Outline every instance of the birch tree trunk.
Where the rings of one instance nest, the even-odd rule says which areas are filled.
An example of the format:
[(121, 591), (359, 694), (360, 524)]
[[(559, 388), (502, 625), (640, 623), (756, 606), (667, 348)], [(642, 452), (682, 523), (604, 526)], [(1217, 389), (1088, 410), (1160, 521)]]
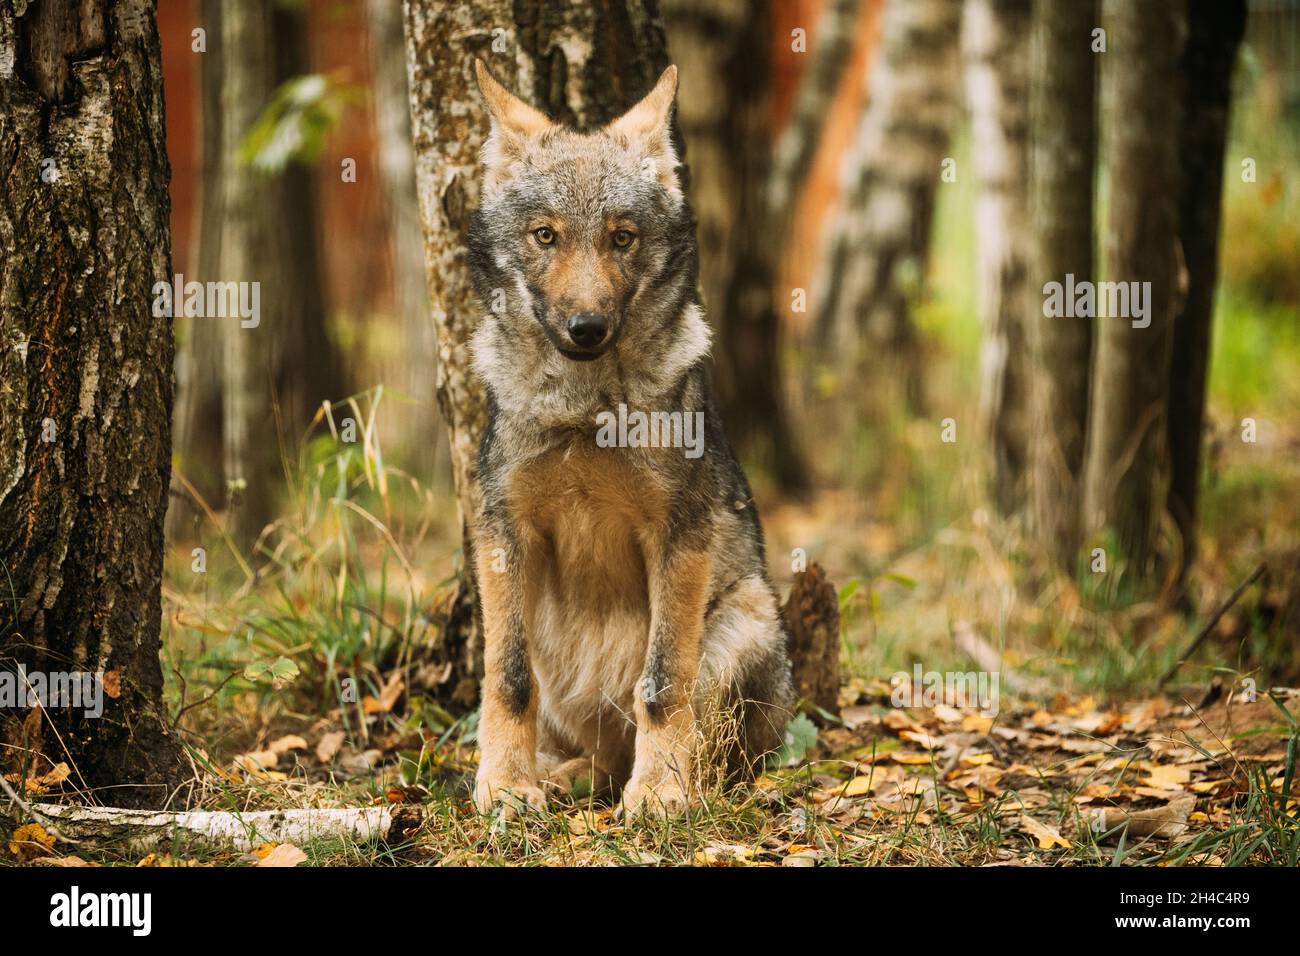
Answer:
[(1196, 559), (1201, 455), (1214, 296), (1217, 276), (1223, 170), (1233, 67), (1245, 28), (1246, 0), (1189, 0), (1189, 36), (1182, 63), (1185, 106), (1179, 144), (1183, 170), (1179, 199), (1179, 229), (1188, 279), (1186, 298), (1174, 322), (1170, 385), (1169, 432), (1171, 467), (1169, 509), (1182, 539), (1181, 579)]
[(1025, 40), (1030, 28), (1031, 0), (967, 0), (963, 25), (967, 99), (971, 125), (972, 163), (976, 184), (976, 226), (977, 308), (984, 330), (981, 357), (981, 419), (993, 453), (993, 499), (999, 511), (1006, 516), (1020, 508), (1028, 454), (1029, 416), (1026, 311), (1030, 306), (1026, 281), (1028, 274), (1028, 52)]
[(592, 6), (547, 0), (526, 5), (500, 0), (466, 3), (454, 0), (404, 0), (414, 150), (431, 310), (438, 341), (437, 398), (449, 436), (453, 474), (462, 518), (464, 550), (460, 588), (444, 626), (438, 656), (448, 667), (442, 696), (464, 709), (477, 704), (482, 657), (467, 518), (477, 512), (480, 500), (477, 472), (478, 449), (486, 419), (483, 387), (471, 370), (469, 342), (480, 318), (480, 307), (472, 287), (465, 253), (469, 213), (478, 202), (478, 155), (489, 125), (473, 79), (473, 60), (481, 56), (499, 78), (551, 116), (580, 127), (592, 127), (614, 119), (647, 92), (669, 61), (655, 0), (613, 0)]
[(1085, 494), (1085, 518), (1090, 531), (1108, 531), (1119, 552), (1109, 566), (1124, 564), (1135, 595), (1151, 589), (1156, 579), (1157, 535), (1165, 507), (1168, 472), (1167, 413), (1175, 299), (1181, 72), (1181, 59), (1186, 27), (1186, 3), (1180, 0), (1159, 3), (1117, 3), (1106, 9), (1112, 21), (1102, 75), (1109, 78), (1109, 108), (1105, 114), (1109, 151), (1110, 207), (1105, 256), (1107, 282), (1150, 282), (1146, 318), (1101, 314), (1092, 402)]
[(161, 709), (160, 583), (170, 464), (173, 341), (171, 319), (153, 316), (153, 284), (169, 281), (171, 266), (168, 183), (159, 38), (149, 0), (50, 0), (39, 5), (0, 0), (0, 152), (7, 174), (0, 198), (0, 549), (5, 575), (0, 597), (0, 667), (5, 673), (105, 672), (102, 714), (65, 702), (42, 709), (0, 708), (0, 773), (30, 770), (36, 753), (73, 767), (69, 784), (106, 802), (127, 806), (164, 805), (182, 777), (179, 746)]
[(845, 154), (839, 193), (846, 198), (834, 223), (826, 267), (813, 298), (820, 312), (818, 323), (821, 340), (830, 342), (842, 368), (855, 369), (868, 357), (900, 370), (910, 398), (919, 403), (918, 343), (909, 312), (923, 285), (937, 188), (956, 113), (959, 70), (960, 0), (909, 0), (887, 3), (883, 14), (881, 48), (867, 71), (866, 107), (853, 147)]
[[(828, 114), (853, 50), (861, 0), (828, 0), (810, 35), (809, 66), (797, 89), (791, 116), (782, 130), (774, 147), (772, 169), (768, 182), (768, 203), (778, 224), (787, 223), (801, 188), (814, 160)], [(674, 43), (673, 51), (676, 56), (679, 50)]]
[(1099, 25), (1097, 0), (1035, 0), (1031, 42), (1031, 103), (1030, 212), (1032, 224), (1032, 272), (1026, 287), (1030, 301), (1026, 308), (1031, 362), (1032, 418), (1030, 425), (1030, 496), (1032, 532), (1042, 552), (1052, 556), (1062, 569), (1073, 571), (1078, 556), (1094, 320), (1086, 317), (1052, 318), (1044, 316), (1043, 289), (1048, 282), (1065, 282), (1068, 273), (1078, 281), (1093, 281), (1093, 226), (1096, 123), (1097, 54), (1091, 49), (1091, 31)]

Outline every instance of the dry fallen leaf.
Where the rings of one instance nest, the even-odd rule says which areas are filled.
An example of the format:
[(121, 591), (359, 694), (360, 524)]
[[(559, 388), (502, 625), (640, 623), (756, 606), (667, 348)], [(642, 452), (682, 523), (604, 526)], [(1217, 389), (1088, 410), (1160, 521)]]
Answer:
[(719, 844), (704, 848), (695, 854), (695, 863), (703, 865), (744, 865), (752, 860), (754, 853), (752, 848), (740, 845)]
[(103, 673), (102, 683), (104, 692), (110, 699), (119, 699), (121, 695), (121, 675), (120, 671), (113, 670)]
[(299, 848), (292, 844), (286, 843), (276, 846), (264, 855), (256, 865), (258, 867), (274, 867), (287, 868), (296, 867), (307, 859), (307, 855)]
[(841, 709), (840, 714), (841, 720), (848, 729), (852, 730), (874, 721), (875, 715), (872, 707), (853, 705)]
[(308, 749), (308, 742), (302, 737), (295, 734), (282, 736), (268, 745), (268, 749), (277, 755), (281, 755), (293, 750), (304, 750)]
[(988, 734), (993, 724), (993, 717), (976, 714), (971, 714), (963, 718), (961, 722), (961, 727), (964, 731), (982, 734)]
[(274, 751), (266, 750), (237, 755), (233, 762), (234, 767), (247, 773), (255, 773), (259, 771), (272, 770), (278, 765), (279, 757)]
[(1160, 790), (1180, 790), (1190, 781), (1190, 770), (1186, 766), (1170, 765), (1150, 765), (1147, 770), (1147, 775), (1142, 781), (1145, 786)]
[(330, 763), (340, 750), (345, 738), (345, 734), (342, 730), (324, 734), (319, 741), (315, 751), (317, 759), (322, 763)]
[(1042, 823), (1027, 815), (1021, 814), (1019, 822), (1020, 828), (1035, 838), (1038, 842), (1039, 849), (1050, 849), (1057, 845), (1064, 849), (1070, 849), (1072, 845), (1070, 841), (1062, 836), (1059, 831)]
[(916, 744), (928, 750), (933, 750), (941, 746), (942, 740), (927, 733), (918, 731), (904, 730), (899, 732), (899, 738)]
[(53, 847), (55, 842), (55, 837), (47, 832), (38, 824), (24, 824), (13, 831), (8, 846), (9, 852), (21, 862), (26, 862), (34, 857), (46, 855)]
[(913, 765), (928, 765), (932, 762), (932, 758), (930, 754), (925, 754), (911, 753), (895, 751), (890, 754), (891, 759), (900, 764)]

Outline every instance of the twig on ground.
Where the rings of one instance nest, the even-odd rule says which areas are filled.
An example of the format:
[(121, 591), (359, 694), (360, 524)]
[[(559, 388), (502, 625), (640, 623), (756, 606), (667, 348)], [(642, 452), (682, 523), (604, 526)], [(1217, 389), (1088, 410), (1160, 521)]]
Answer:
[(1244, 593), (1266, 570), (1266, 562), (1261, 562), (1247, 579), (1238, 586), (1232, 593), (1213, 613), (1178, 660), (1173, 664), (1160, 680), (1157, 686), (1162, 689), (1179, 669), (1196, 652), (1224, 615), (1241, 597)]

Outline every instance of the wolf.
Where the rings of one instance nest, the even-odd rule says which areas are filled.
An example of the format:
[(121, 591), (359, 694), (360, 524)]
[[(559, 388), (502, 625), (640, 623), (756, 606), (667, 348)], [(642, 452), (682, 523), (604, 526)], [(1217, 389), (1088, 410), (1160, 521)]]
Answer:
[[(473, 364), (487, 392), (487, 422), (478, 460), (483, 502), (471, 528), (484, 636), (485, 659), (475, 800), (484, 813), (501, 806), (509, 813), (546, 806), (545, 784), (564, 788), (584, 774), (621, 793), (620, 813), (681, 814), (698, 795), (695, 759), (707, 751), (732, 770), (748, 768), (779, 744), (794, 701), (786, 633), (766, 567), (763, 535), (749, 484), (726, 439), (705, 373), (711, 335), (697, 294), (698, 257), (693, 216), (682, 188), (671, 130), (678, 75), (670, 65), (644, 99), (605, 127), (587, 133), (562, 126), (510, 92), (477, 60), (477, 79), (492, 124), (481, 155), (482, 186), (467, 238), (469, 264), (485, 311), (473, 342)], [(618, 409), (626, 419), (676, 413), (702, 425), (703, 449), (691, 456), (667, 441), (637, 441), (636, 429), (620, 429), (621, 442), (597, 441), (600, 421)], [(731, 727), (729, 746), (713, 750), (699, 746), (705, 725)]]

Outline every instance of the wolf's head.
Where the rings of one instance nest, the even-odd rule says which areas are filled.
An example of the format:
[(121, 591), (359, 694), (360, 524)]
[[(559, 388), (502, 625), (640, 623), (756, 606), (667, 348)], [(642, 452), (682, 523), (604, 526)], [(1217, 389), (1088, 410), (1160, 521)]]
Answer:
[(615, 398), (604, 385), (619, 380), (631, 392), (666, 388), (707, 351), (708, 331), (696, 303), (697, 259), (693, 220), (678, 178), (678, 163), (670, 132), (677, 70), (669, 66), (646, 97), (608, 126), (585, 133), (562, 127), (506, 90), (479, 61), (477, 78), (491, 117), (491, 131), (483, 150), (483, 189), (468, 241), (476, 285), (488, 313), (475, 343), (476, 367), (498, 393), (508, 390), (535, 403), (549, 392), (572, 405), (579, 386)]

